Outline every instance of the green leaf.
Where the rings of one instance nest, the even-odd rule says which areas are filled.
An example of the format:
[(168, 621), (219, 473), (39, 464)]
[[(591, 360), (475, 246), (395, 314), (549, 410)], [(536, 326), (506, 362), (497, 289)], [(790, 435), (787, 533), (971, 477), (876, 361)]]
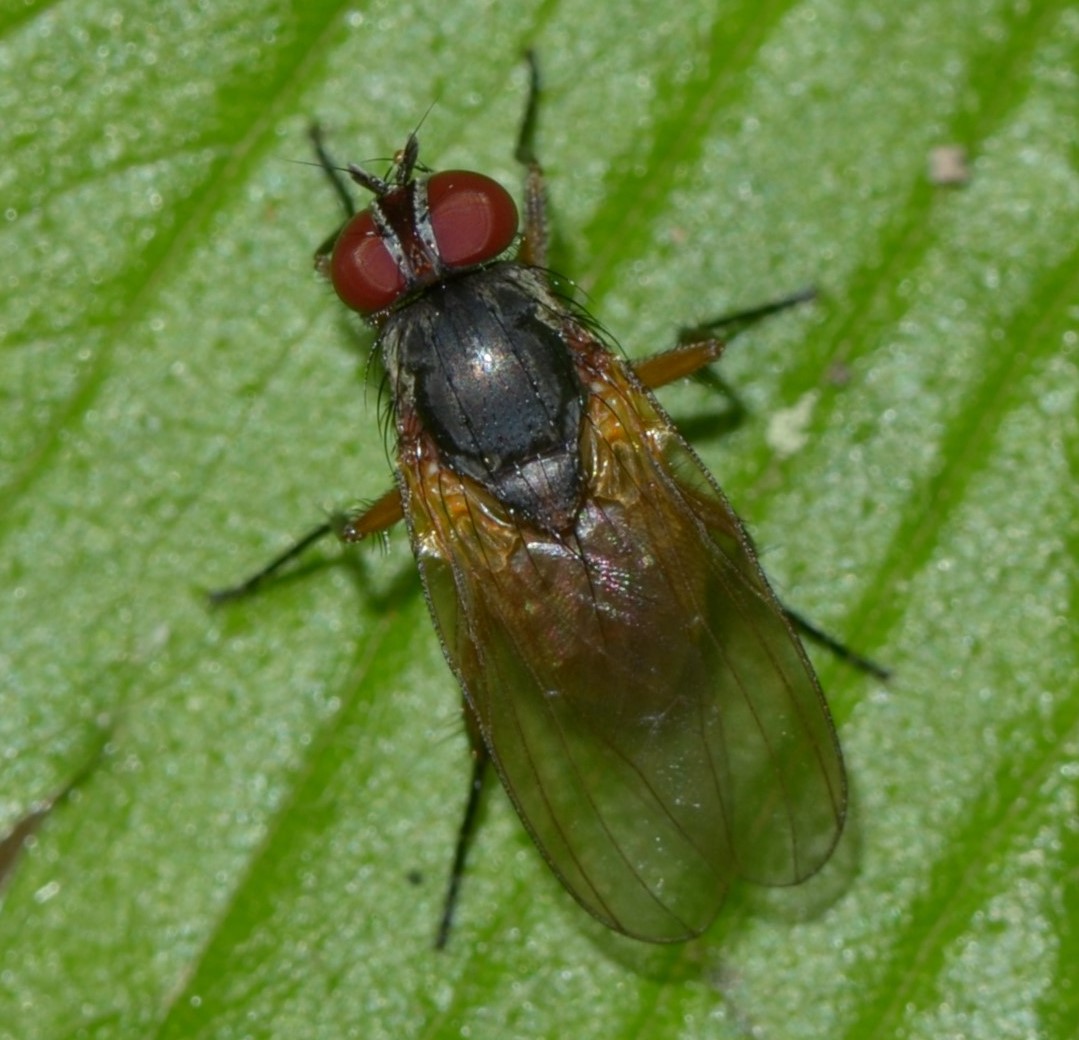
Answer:
[[(70, 1037), (823, 1037), (1072, 1037), (1078, 1028), (1079, 696), (1075, 590), (1079, 308), (1079, 9), (1064, 0), (666, 4), (274, 3), (52, 5), (29, 1), (0, 15), (2, 433), (0, 437), (0, 834), (0, 1039)], [(711, 932), (692, 944), (656, 950), (609, 935), (575, 906), (542, 864), (500, 792), (489, 798), (448, 952), (430, 949), (469, 773), (455, 687), (439, 651), (401, 532), (387, 554), (326, 551), (252, 600), (209, 611), (201, 590), (238, 580), (333, 508), (376, 496), (390, 484), (374, 388), (363, 377), (370, 340), (310, 272), (310, 253), (340, 218), (304, 137), (316, 117), (341, 158), (380, 164), (420, 122), (426, 162), (484, 170), (511, 186), (528, 45), (538, 48), (545, 82), (539, 137), (552, 197), (556, 263), (587, 292), (589, 306), (632, 355), (668, 346), (676, 328), (816, 283), (822, 299), (739, 338), (722, 363), (748, 414), (730, 437), (690, 422), (699, 449), (755, 532), (766, 566), (786, 601), (895, 671), (885, 685), (815, 652), (850, 766), (855, 804), (841, 851), (821, 876), (791, 892), (738, 891)], [(969, 181), (933, 184), (928, 158), (945, 145), (966, 149)], [(663, 396), (679, 420), (716, 412), (707, 389), (692, 385)]]

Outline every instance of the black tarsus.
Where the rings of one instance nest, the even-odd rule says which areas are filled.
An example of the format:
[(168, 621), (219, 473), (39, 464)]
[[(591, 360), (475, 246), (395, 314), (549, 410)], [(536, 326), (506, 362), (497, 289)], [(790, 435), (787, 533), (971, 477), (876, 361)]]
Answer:
[(678, 333), (678, 343), (687, 344), (711, 338), (719, 331), (728, 331), (727, 339), (732, 339), (745, 329), (765, 318), (803, 303), (812, 302), (818, 298), (818, 290), (814, 287), (810, 286), (759, 305), (734, 312), (696, 325), (683, 328)]
[(535, 139), (541, 83), (537, 57), (534, 50), (530, 49), (524, 53), (529, 69), (529, 87), (524, 116), (522, 120), (515, 152), (515, 159), (526, 167), (538, 166), (535, 145)]
[(255, 591), (267, 579), (273, 575), (285, 565), (302, 554), (309, 547), (327, 535), (337, 530), (337, 524), (327, 521), (312, 529), (263, 567), (245, 580), (233, 586), (209, 592), (210, 602), (215, 605), (245, 597)]
[(356, 204), (339, 167), (335, 164), (325, 147), (320, 124), (314, 122), (309, 128), (308, 133), (318, 161), (318, 165), (326, 176), (344, 209), (346, 221), (356, 213)]
[(465, 810), (459, 829), (449, 881), (434, 947), (440, 951), (446, 947), (453, 922), (457, 901), (471, 843), (476, 827), (489, 759), (485, 749), (474, 750), (473, 767)]
[(806, 639), (819, 645), (831, 652), (839, 659), (857, 669), (882, 680), (888, 680), (892, 674), (889, 669), (858, 653), (836, 638), (818, 627), (797, 612), (783, 604), (782, 609), (790, 622)]

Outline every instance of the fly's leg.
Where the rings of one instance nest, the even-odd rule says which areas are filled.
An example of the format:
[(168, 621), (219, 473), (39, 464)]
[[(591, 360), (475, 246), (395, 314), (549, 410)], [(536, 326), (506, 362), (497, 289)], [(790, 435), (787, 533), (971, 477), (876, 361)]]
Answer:
[[(809, 288), (754, 308), (733, 313), (699, 326), (682, 330), (677, 347), (637, 362), (633, 368), (644, 385), (653, 389), (700, 371), (720, 357), (727, 342), (741, 331), (766, 317), (815, 298), (817, 290)], [(543, 172), (537, 156), (535, 141), (541, 84), (537, 60), (534, 51), (525, 53), (529, 71), (529, 90), (514, 156), (525, 168), (523, 236), (516, 260), (523, 265), (548, 268), (549, 234), (546, 193)], [(335, 178), (335, 188), (340, 192), (345, 191), (335, 170), (320, 154), (320, 161), (329, 174)]]
[[(216, 604), (247, 596), (313, 545), (332, 533), (345, 543), (354, 543), (390, 528), (403, 518), (403, 509), (399, 491), (393, 488), (368, 507), (353, 513), (336, 516), (309, 531), (265, 566), (241, 583), (209, 593), (211, 602)], [(318, 165), (328, 180), (344, 211), (344, 222), (315, 250), (314, 259), (316, 269), (325, 276), (334, 245), (343, 227), (355, 213), (356, 207), (343, 170), (332, 159), (325, 147), (320, 126), (316, 123), (310, 127), (309, 134)], [(410, 139), (410, 162), (415, 163), (415, 137)], [(361, 181), (365, 175), (360, 171)]]
[(525, 167), (523, 227), (524, 233), (517, 257), (519, 263), (546, 269), (548, 265), (549, 239), (546, 195), (543, 172), (536, 154), (535, 139), (539, 98), (541, 87), (537, 60), (534, 52), (528, 51), (526, 55), (529, 71), (529, 91), (514, 157)]
[(324, 144), (321, 126), (317, 123), (313, 123), (309, 129), (309, 136), (316, 155), (317, 163), (324, 173), (343, 208), (345, 222), (356, 213), (356, 206), (347, 182), (340, 169), (333, 161)]
[(633, 367), (637, 376), (647, 388), (656, 389), (682, 378), (696, 374), (720, 358), (730, 340), (762, 319), (816, 298), (815, 289), (806, 289), (756, 307), (732, 313), (707, 323), (682, 330), (679, 335), (679, 344), (672, 349), (655, 354), (634, 363)]
[[(656, 389), (682, 378), (706, 371), (708, 365), (719, 359), (731, 338), (762, 319), (815, 298), (815, 290), (807, 289), (747, 310), (737, 312), (700, 326), (683, 330), (679, 337), (681, 343), (672, 349), (645, 358), (633, 364), (635, 374), (647, 388)], [(825, 648), (841, 660), (860, 670), (882, 680), (890, 677), (889, 670), (855, 651), (784, 604), (780, 605), (789, 622), (804, 638)]]
[(400, 492), (395, 486), (368, 507), (353, 513), (344, 515), (335, 526), (335, 530), (341, 540), (349, 545), (364, 540), (372, 535), (384, 532), (402, 520), (404, 515)]
[(387, 530), (403, 518), (403, 510), (399, 490), (393, 488), (368, 507), (355, 513), (338, 516), (312, 529), (258, 571), (236, 585), (209, 592), (210, 603), (217, 604), (245, 597), (251, 594), (288, 564), (300, 556), (310, 547), (330, 534), (336, 534), (341, 541), (351, 544)]
[(325, 147), (320, 126), (316, 123), (309, 128), (309, 134), (318, 165), (328, 180), (344, 211), (344, 220), (319, 246), (314, 253), (314, 266), (321, 275), (328, 277), (328, 269), (329, 259), (336, 241), (344, 227), (356, 212), (355, 202), (340, 169), (333, 161)]
[(783, 611), (791, 625), (807, 640), (821, 646), (840, 660), (861, 671), (883, 681), (891, 678), (891, 670), (852, 649), (836, 637), (820, 628), (796, 611), (781, 603)]
[(246, 597), (252, 593), (287, 564), (301, 555), (311, 546), (333, 531), (332, 522), (325, 522), (309, 531), (267, 564), (244, 580), (234, 585), (209, 592), (209, 600), (215, 605)]
[(477, 827), (482, 795), (488, 771), (489, 755), (472, 712), (465, 702), (464, 714), (473, 756), (473, 766), (464, 813), (459, 827), (451, 869), (435, 944), (436, 949), (444, 949), (447, 944), (452, 926), (461, 885), (467, 863), (468, 856)]

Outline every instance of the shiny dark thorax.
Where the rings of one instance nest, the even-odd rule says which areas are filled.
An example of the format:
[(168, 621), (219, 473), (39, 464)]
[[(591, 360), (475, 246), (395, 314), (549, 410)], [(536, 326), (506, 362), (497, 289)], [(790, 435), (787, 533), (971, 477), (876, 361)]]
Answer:
[(578, 444), (584, 403), (580, 381), (563, 333), (568, 317), (537, 272), (510, 263), (498, 263), (439, 282), (388, 315), (380, 335), (381, 351), (399, 413), (411, 414), (436, 443), (443, 465), (478, 482), (518, 519), (552, 532), (565, 529), (577, 511), (582, 492)]

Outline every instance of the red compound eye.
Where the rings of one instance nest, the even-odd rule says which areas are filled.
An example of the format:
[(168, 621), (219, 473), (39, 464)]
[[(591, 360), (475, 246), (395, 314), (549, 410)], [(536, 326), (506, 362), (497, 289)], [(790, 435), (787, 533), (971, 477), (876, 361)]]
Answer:
[(330, 263), (330, 277), (334, 288), (341, 300), (349, 307), (367, 316), (390, 306), (406, 290), (406, 277), (379, 236), (370, 210), (356, 215), (341, 232), (335, 245)]
[(411, 193), (393, 191), (381, 197), (379, 204), (412, 267), (401, 268), (385, 243), (369, 210), (356, 215), (339, 234), (329, 265), (330, 278), (339, 297), (346, 305), (368, 317), (393, 305), (404, 292), (438, 281), (440, 271), (480, 264), (497, 256), (510, 245), (517, 231), (517, 208), (507, 191), (493, 179), (471, 171), (443, 171), (432, 176), (426, 184), (427, 207), (438, 258), (429, 256), (429, 247), (421, 247), (420, 234), (411, 211)]
[(506, 249), (514, 238), (518, 225), (517, 208), (509, 193), (493, 179), (472, 171), (442, 171), (431, 176), (426, 187), (431, 223), (443, 265), (448, 268), (469, 266), (490, 260)]

